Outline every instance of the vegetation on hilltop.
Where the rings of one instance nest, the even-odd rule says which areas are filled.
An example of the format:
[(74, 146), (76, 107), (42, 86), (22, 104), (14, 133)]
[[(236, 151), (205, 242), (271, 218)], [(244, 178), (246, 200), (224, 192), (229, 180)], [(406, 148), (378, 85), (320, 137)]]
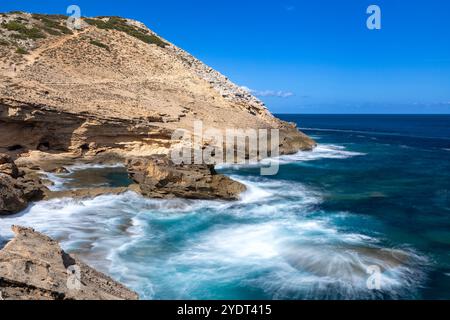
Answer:
[(72, 34), (73, 32), (63, 24), (60, 23), (65, 21), (66, 18), (67, 20), (67, 16), (61, 15), (51, 15), (33, 14), (32, 17), (37, 20), (41, 21), (43, 25), (43, 29), (48, 32), (48, 33), (53, 35), (68, 34)]
[(17, 20), (11, 20), (13, 21), (6, 22), (2, 24), (2, 27), (9, 31), (12, 31), (17, 32), (12, 36), (19, 39), (32, 39), (34, 40), (46, 37), (44, 33), (43, 33), (37, 28), (33, 26), (29, 27)]
[(17, 17), (13, 20), (3, 22), (0, 26), (3, 29), (12, 32), (11, 37), (15, 39), (26, 40), (30, 39), (34, 40), (46, 38), (47, 34), (56, 36), (64, 34), (70, 34), (74, 33), (64, 24), (65, 20), (64, 15), (53, 15), (33, 14), (31, 19), (26, 19), (23, 17)]
[(74, 33), (66, 25), (67, 16), (61, 15), (52, 15), (38, 14), (26, 15), (22, 12), (10, 12), (7, 14), (1, 14), (1, 17), (8, 18), (8, 14), (9, 14), (9, 19), (4, 19), (0, 26), (0, 32), (3, 36), (0, 40), (0, 46), (7, 46), (11, 45), (16, 47), (16, 53), (23, 54), (27, 54), (31, 44), (23, 41), (44, 39), (50, 36), (57, 36), (70, 34)]
[(158, 37), (148, 32), (148, 30), (127, 24), (127, 20), (119, 17), (110, 17), (107, 21), (103, 20), (99, 18), (95, 19), (89, 18), (85, 18), (84, 21), (91, 25), (95, 26), (98, 28), (108, 30), (117, 30), (123, 32), (140, 40), (144, 42), (150, 44), (154, 44), (164, 48), (168, 44), (166, 43)]
[[(0, 29), (10, 31), (10, 37), (19, 40), (32, 40), (45, 39), (48, 35), (55, 36), (73, 34), (73, 31), (67, 27), (65, 23), (67, 16), (55, 14), (51, 15), (43, 14), (31, 14), (31, 18), (22, 16), (13, 16), (13, 20), (5, 21), (0, 25)], [(148, 44), (154, 44), (160, 47), (164, 47), (169, 45), (157, 36), (153, 34), (147, 29), (129, 24), (126, 19), (119, 17), (99, 17), (97, 18), (82, 18), (85, 22), (100, 29), (109, 30), (115, 30), (123, 32)], [(92, 44), (110, 50), (106, 45), (93, 41)], [(11, 12), (8, 14), (22, 15), (22, 12)], [(2, 40), (1, 46), (10, 44)], [(3, 18), (8, 15), (2, 14)]]

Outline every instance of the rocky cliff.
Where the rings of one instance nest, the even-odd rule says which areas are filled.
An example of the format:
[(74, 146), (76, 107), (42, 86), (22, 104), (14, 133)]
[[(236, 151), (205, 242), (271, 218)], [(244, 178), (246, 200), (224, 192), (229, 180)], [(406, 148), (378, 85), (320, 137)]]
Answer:
[(81, 154), (113, 153), (124, 157), (152, 155), (156, 153), (167, 153), (171, 146), (171, 135), (174, 129), (191, 129), (195, 120), (202, 120), (205, 128), (280, 128), (282, 153), (291, 153), (301, 149), (311, 149), (314, 145), (313, 141), (298, 131), (293, 125), (281, 121), (272, 116), (263, 103), (219, 73), (176, 46), (161, 38), (139, 22), (115, 17), (84, 19), (80, 30), (66, 29), (66, 16), (16, 13), (0, 15), (0, 145), (0, 152), (23, 154), (35, 150), (43, 152), (61, 152), (68, 151)]

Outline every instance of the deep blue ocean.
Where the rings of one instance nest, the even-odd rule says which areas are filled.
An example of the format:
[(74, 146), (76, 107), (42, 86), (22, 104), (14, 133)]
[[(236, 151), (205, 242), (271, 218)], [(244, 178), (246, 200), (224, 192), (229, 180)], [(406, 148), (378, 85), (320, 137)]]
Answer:
[[(34, 227), (59, 240), (67, 251), (76, 253), (87, 262), (137, 291), (143, 299), (450, 299), (450, 116), (332, 115), (278, 115), (283, 119), (295, 123), (318, 142), (316, 150), (279, 158), (280, 172), (275, 176), (260, 176), (259, 165), (221, 166), (218, 170), (246, 184), (248, 191), (237, 202), (145, 199), (131, 192), (120, 196), (103, 196), (89, 200), (61, 199), (37, 203), (16, 216), (0, 218), (0, 233), (5, 241), (12, 236), (9, 230), (11, 224), (20, 224)], [(91, 170), (89, 175), (97, 174), (96, 185), (119, 185), (128, 183), (125, 170), (120, 167), (111, 168), (76, 166), (69, 175), (51, 176), (55, 189), (63, 189), (74, 183), (83, 171)], [(375, 267), (378, 286), (374, 288), (368, 285)]]

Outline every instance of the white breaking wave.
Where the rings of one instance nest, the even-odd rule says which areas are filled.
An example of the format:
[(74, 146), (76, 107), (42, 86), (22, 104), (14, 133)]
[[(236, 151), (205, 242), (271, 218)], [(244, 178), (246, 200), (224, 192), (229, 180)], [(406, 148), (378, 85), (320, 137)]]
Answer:
[(296, 154), (283, 156), (279, 157), (281, 163), (301, 162), (306, 161), (312, 161), (322, 159), (345, 159), (354, 157), (359, 156), (363, 156), (367, 154), (363, 153), (345, 150), (345, 147), (331, 144), (320, 144), (312, 151), (300, 151)]
[(216, 170), (227, 169), (231, 169), (238, 170), (248, 168), (259, 168), (263, 166), (267, 166), (272, 163), (286, 164), (300, 162), (312, 161), (324, 159), (346, 159), (354, 157), (368, 155), (364, 153), (346, 150), (345, 147), (331, 144), (319, 144), (313, 151), (300, 151), (292, 155), (286, 155), (265, 159), (259, 162), (253, 162), (238, 164), (220, 164), (216, 166)]
[(51, 184), (47, 186), (50, 191), (60, 191), (65, 189), (63, 185), (71, 180), (71, 179), (67, 176), (71, 174), (58, 174), (46, 172), (43, 172), (43, 171), (39, 173), (41, 173), (43, 177), (51, 182)]

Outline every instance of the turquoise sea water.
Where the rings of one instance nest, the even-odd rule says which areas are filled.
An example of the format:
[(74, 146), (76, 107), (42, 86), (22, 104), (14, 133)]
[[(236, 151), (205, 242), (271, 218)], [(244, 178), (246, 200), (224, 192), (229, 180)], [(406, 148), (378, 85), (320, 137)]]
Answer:
[[(0, 233), (5, 241), (12, 236), (9, 230), (10, 224), (20, 224), (34, 227), (58, 239), (67, 251), (77, 253), (88, 263), (134, 289), (145, 299), (450, 299), (450, 116), (313, 116), (281, 115), (283, 119), (295, 122), (319, 143), (317, 150), (279, 158), (281, 166), (279, 175), (262, 177), (257, 166), (221, 167), (220, 171), (246, 184), (249, 190), (237, 202), (145, 199), (133, 193), (116, 196), (103, 196), (90, 200), (61, 199), (38, 203), (16, 216), (0, 218)], [(89, 169), (96, 185), (119, 185), (128, 183), (123, 167)], [(79, 165), (68, 175), (50, 177), (59, 189), (76, 186), (77, 180), (87, 168)], [(379, 291), (367, 287), (368, 271), (375, 265), (381, 270)]]

